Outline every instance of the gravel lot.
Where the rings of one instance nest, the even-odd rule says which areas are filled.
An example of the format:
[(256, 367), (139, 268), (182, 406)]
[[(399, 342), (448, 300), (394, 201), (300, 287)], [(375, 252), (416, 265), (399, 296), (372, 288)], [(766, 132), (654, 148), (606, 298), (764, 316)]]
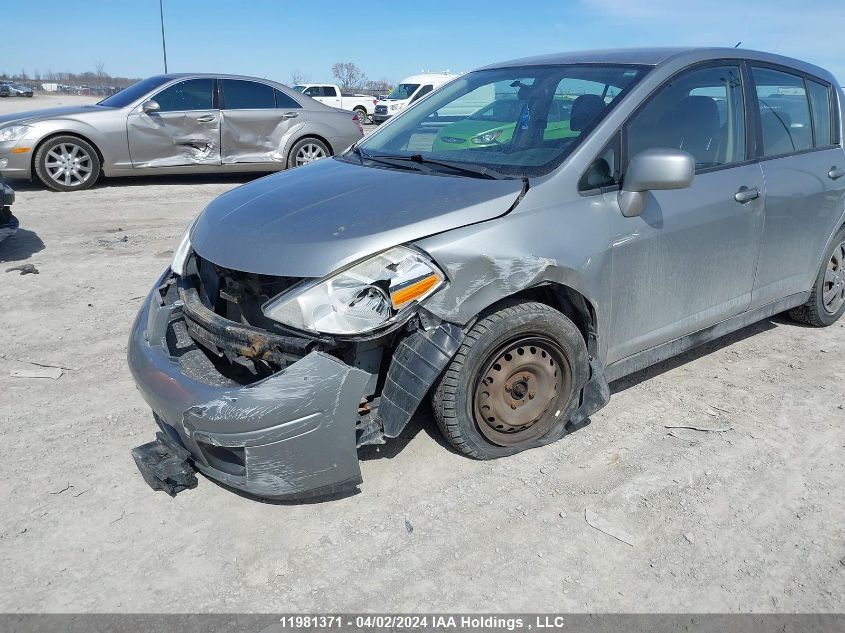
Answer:
[[(133, 386), (125, 361), (127, 333), (143, 296), (169, 260), (175, 242), (192, 216), (217, 195), (249, 180), (249, 176), (108, 179), (85, 193), (51, 193), (31, 183), (15, 182), (21, 232), (0, 246), (0, 555), (7, 570), (0, 581), (0, 610), (10, 612), (122, 612), (384, 610), (711, 612), (841, 612), (845, 607), (845, 409), (845, 323), (821, 330), (805, 328), (779, 316), (612, 385), (614, 396), (588, 427), (556, 444), (494, 462), (475, 462), (448, 450), (425, 408), (397, 441), (361, 454), (364, 483), (358, 494), (334, 501), (305, 504), (266, 504), (235, 494), (200, 476), (200, 486), (173, 499), (149, 489), (134, 466), (129, 449), (154, 437), (152, 416)], [(10, 377), (12, 371), (38, 369), (27, 360), (69, 367), (58, 380)], [(74, 97), (0, 100), (0, 112), (79, 101)], [(587, 510), (630, 536), (632, 546), (591, 527), (584, 519)], [(36, 264), (40, 274), (22, 276), (4, 269), (24, 263)], [(710, 433), (664, 427), (684, 424), (731, 430)]]

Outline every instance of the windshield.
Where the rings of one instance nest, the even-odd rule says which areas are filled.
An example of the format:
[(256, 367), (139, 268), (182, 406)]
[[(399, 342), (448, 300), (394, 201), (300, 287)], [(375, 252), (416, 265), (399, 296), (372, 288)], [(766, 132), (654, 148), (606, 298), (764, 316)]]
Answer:
[(163, 76), (155, 76), (137, 82), (97, 103), (96, 105), (119, 108), (126, 107), (153, 90), (165, 83), (170, 81), (171, 77)]
[(301, 85), (296, 85), (292, 87), (292, 91), (293, 90), (300, 93), (304, 91), (306, 87), (307, 86)]
[(364, 154), (382, 157), (413, 157), (417, 160), (438, 160), (489, 168), (500, 174), (513, 177), (535, 176), (547, 173), (561, 163), (631, 87), (647, 73), (646, 66), (591, 65), (537, 66), (476, 71), (460, 77), (409, 108), (390, 124), (373, 133), (357, 146)]
[(395, 87), (386, 98), (388, 100), (402, 100), (409, 99), (418, 88), (419, 88), (420, 84), (406, 84), (402, 83)]

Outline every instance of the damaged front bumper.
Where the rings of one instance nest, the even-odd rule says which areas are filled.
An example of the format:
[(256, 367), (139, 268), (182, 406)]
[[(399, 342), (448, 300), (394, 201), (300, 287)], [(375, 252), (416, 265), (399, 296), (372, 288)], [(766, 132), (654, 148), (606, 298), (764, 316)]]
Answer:
[[(356, 447), (356, 426), (362, 401), (374, 390), (376, 376), (321, 351), (311, 351), (289, 362), (283, 369), (257, 382), (241, 384), (224, 377), (196, 346), (191, 346), (181, 300), (167, 301), (161, 289), (170, 284), (167, 271), (147, 299), (133, 326), (128, 349), (128, 363), (140, 392), (151, 408), (162, 431), (190, 453), (190, 460), (199, 471), (227, 485), (257, 496), (276, 499), (294, 499), (349, 491), (362, 482)], [(188, 347), (177, 345), (179, 337), (189, 342)]]

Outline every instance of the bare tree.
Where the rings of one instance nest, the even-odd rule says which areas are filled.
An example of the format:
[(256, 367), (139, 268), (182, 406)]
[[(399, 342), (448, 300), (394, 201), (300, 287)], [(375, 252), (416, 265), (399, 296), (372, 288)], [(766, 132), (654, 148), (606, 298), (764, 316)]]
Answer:
[(21, 69), (19, 77), (21, 78), (19, 79), (26, 81), (28, 78), (28, 76), (25, 70), (26, 69)]
[(310, 83), (311, 79), (311, 75), (297, 70), (291, 71), (291, 86), (293, 86)]
[(337, 63), (332, 66), (332, 73), (342, 88), (347, 89), (356, 88), (362, 86), (366, 79), (366, 75), (356, 64), (349, 62), (342, 63)]
[(102, 84), (102, 81), (105, 76), (104, 68), (106, 63), (103, 61), (96, 61), (95, 64), (97, 80), (97, 84)]
[(385, 78), (378, 80), (367, 80), (365, 83), (365, 87), (369, 90), (377, 92), (389, 92), (393, 87), (393, 82)]

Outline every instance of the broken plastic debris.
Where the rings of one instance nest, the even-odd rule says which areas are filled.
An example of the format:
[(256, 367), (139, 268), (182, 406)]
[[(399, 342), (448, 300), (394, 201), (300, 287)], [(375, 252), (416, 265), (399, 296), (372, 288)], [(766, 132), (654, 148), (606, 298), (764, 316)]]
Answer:
[(45, 368), (30, 370), (12, 370), (9, 376), (21, 378), (42, 378), (57, 379), (61, 377), (63, 373), (63, 369), (56, 367), (45, 367)]
[(31, 264), (24, 264), (6, 269), (6, 272), (20, 271), (20, 275), (33, 274), (39, 274), (39, 272), (35, 265), (30, 263)]

